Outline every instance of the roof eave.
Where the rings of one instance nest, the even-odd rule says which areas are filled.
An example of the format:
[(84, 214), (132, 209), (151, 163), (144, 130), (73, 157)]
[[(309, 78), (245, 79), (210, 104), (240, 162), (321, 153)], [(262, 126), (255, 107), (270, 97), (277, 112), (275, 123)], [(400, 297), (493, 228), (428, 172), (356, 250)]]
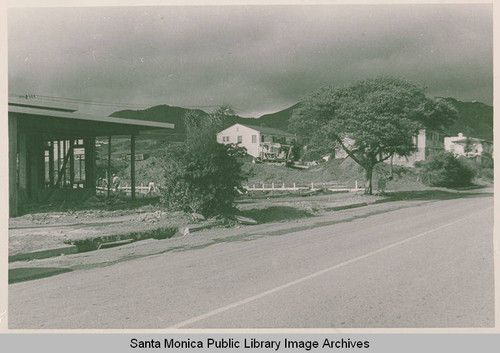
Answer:
[(94, 116), (75, 112), (71, 113), (49, 110), (37, 109), (25, 107), (9, 106), (8, 109), (9, 113), (25, 114), (60, 118), (90, 121), (126, 125), (130, 125), (140, 127), (174, 129), (174, 124), (134, 119), (129, 119), (105, 116)]

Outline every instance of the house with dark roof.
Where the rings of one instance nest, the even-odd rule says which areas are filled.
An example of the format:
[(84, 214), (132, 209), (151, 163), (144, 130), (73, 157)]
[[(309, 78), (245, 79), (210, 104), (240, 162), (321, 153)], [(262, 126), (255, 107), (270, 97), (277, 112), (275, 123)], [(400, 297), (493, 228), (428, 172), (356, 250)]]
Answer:
[(266, 127), (243, 124), (238, 123), (227, 128), (217, 134), (217, 142), (224, 144), (235, 144), (246, 149), (248, 154), (256, 158), (264, 160), (269, 160), (284, 159), (291, 143), (296, 139), (294, 135), (279, 129)]

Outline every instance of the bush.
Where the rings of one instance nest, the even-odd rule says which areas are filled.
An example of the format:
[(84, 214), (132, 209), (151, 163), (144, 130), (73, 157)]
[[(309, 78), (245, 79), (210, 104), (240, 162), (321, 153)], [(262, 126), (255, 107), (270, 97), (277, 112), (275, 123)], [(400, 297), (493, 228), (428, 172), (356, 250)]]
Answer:
[(420, 162), (416, 165), (420, 170), (420, 176), (423, 183), (431, 186), (450, 187), (460, 187), (472, 185), (472, 180), (475, 175), (475, 171), (466, 159), (457, 158), (451, 153), (441, 153), (431, 157), (428, 160)]
[(181, 144), (169, 146), (161, 158), (161, 165), (164, 172), (161, 193), (162, 203), (172, 210), (177, 210), (200, 213), (205, 216), (211, 216), (232, 213), (234, 200), (238, 194), (237, 189), (241, 187), (241, 182), (245, 179), (240, 159), (242, 152), (240, 148), (230, 145), (223, 145), (216, 142), (215, 133), (220, 127), (218, 116), (220, 111), (212, 114), (211, 118), (200, 120), (195, 117), (190, 117), (187, 121), (188, 125), (187, 140)]

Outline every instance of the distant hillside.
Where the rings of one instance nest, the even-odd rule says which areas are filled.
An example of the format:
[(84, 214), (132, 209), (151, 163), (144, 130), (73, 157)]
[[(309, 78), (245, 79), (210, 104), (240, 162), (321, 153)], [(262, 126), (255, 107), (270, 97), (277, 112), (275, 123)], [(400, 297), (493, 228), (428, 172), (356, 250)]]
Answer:
[[(465, 136), (469, 136), (484, 139), (489, 141), (493, 141), (493, 107), (479, 102), (462, 102), (452, 98), (443, 98), (456, 108), (459, 113), (459, 117), (453, 125), (446, 129), (446, 134), (452, 136), (457, 134), (462, 131)], [(267, 126), (277, 128), (284, 130), (288, 130), (288, 122), (292, 115), (294, 110), (300, 106), (300, 102), (295, 105), (278, 112), (264, 115), (257, 119), (257, 125)]]
[[(462, 102), (452, 98), (443, 98), (453, 105), (459, 111), (459, 118), (453, 125), (446, 130), (446, 134), (453, 135), (462, 132), (467, 136), (480, 138), (491, 141), (493, 140), (493, 107), (479, 102)], [(129, 110), (117, 111), (109, 116), (143, 120), (150, 120), (162, 122), (167, 122), (175, 124), (175, 131), (163, 132), (160, 134), (175, 136), (174, 140), (181, 140), (185, 134), (185, 115), (189, 112), (196, 112), (202, 115), (207, 115), (207, 113), (198, 109), (190, 109), (165, 105), (161, 105), (142, 110)], [(285, 130), (289, 130), (289, 122), (294, 110), (300, 106), (300, 103), (297, 104), (275, 113), (263, 115), (257, 119), (251, 118), (244, 118), (237, 116), (232, 116), (227, 118), (224, 125), (229, 126), (238, 123), (270, 127)]]
[(175, 141), (183, 140), (186, 129), (185, 122), (185, 115), (189, 112), (195, 112), (205, 116), (207, 113), (198, 109), (188, 109), (179, 107), (164, 105), (159, 105), (143, 110), (125, 110), (114, 112), (109, 116), (130, 119), (146, 120), (169, 123), (173, 123), (175, 127), (174, 130), (163, 130), (159, 133), (153, 130), (150, 132), (146, 131), (143, 135), (153, 134), (154, 135), (171, 135)]
[[(185, 134), (186, 130), (185, 120), (186, 114), (191, 112), (199, 114), (202, 116), (209, 116), (205, 111), (198, 109), (192, 109), (166, 105), (159, 105), (143, 110), (125, 110), (114, 112), (109, 116), (128, 119), (132, 119), (156, 121), (160, 122), (173, 123), (175, 127), (173, 131), (163, 131), (160, 133), (152, 131), (150, 134), (157, 135), (170, 135), (175, 136), (174, 140), (182, 140)], [(229, 126), (238, 123), (248, 122), (249, 118), (244, 118), (237, 116), (228, 116), (224, 124), (224, 125)], [(148, 134), (148, 131), (142, 134)], [(255, 121), (255, 119), (251, 119), (250, 120)]]
[(256, 124), (262, 126), (271, 127), (280, 129), (284, 130), (288, 130), (288, 122), (292, 115), (294, 110), (300, 106), (300, 103), (297, 104), (275, 113), (267, 114), (263, 115), (257, 119)]
[(480, 102), (462, 102), (452, 98), (445, 98), (445, 100), (452, 104), (459, 111), (459, 118), (453, 125), (448, 128), (446, 132), (450, 135), (455, 135), (460, 132), (464, 133), (465, 136), (469, 136), (484, 139), (489, 141), (493, 141), (493, 107)]

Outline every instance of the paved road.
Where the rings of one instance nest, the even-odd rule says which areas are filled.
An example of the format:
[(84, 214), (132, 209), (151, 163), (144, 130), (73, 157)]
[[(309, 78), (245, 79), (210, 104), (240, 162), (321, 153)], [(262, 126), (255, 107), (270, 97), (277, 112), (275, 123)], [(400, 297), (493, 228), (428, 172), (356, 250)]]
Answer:
[(129, 261), (101, 268), (88, 269), (9, 286), (9, 328), (15, 328), (259, 328), (292, 327), (324, 328), (405, 327), (494, 327), (493, 248), (493, 199), (484, 197), (434, 201), (388, 212), (382, 212), (382, 205), (370, 206), (369, 215), (348, 222), (274, 236), (255, 237), (246, 241), (226, 242), (183, 252), (169, 253)]

